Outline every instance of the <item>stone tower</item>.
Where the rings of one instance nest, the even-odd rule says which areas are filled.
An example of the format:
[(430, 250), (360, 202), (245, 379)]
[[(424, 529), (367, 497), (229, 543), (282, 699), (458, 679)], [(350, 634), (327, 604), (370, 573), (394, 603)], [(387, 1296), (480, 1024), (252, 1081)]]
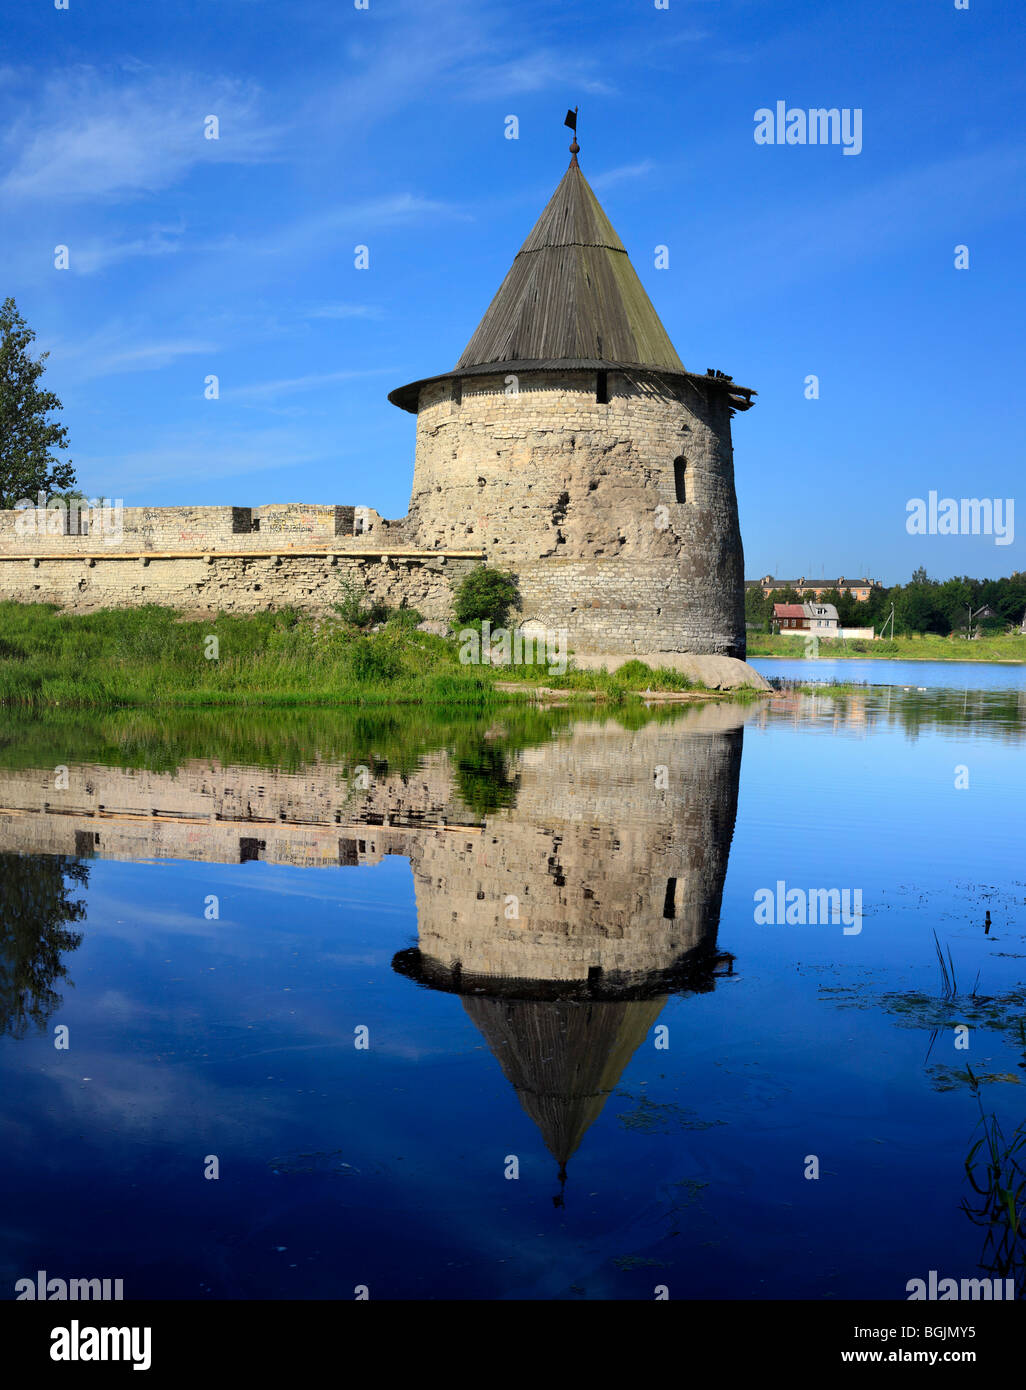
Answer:
[(692, 652), (744, 657), (743, 562), (734, 483), (730, 421), (735, 411), (751, 408), (753, 392), (721, 373), (688, 372), (678, 356), (618, 237), (578, 166), (575, 139), (571, 163), (453, 370), (397, 388), (388, 399), (417, 416), (416, 459), (409, 517), (410, 535), (424, 548), (461, 549), (481, 546), (488, 563), (514, 572), (521, 592), (520, 620), (566, 631), (577, 652)]

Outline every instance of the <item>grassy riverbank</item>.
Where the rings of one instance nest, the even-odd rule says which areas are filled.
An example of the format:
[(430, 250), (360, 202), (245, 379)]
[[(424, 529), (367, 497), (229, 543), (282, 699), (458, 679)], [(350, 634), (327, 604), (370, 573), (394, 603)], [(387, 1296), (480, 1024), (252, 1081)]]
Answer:
[(614, 673), (588, 671), (551, 674), (547, 666), (498, 667), (460, 664), (457, 642), (418, 631), (396, 614), (376, 632), (366, 632), (339, 618), (315, 620), (291, 610), (185, 622), (172, 610), (155, 606), (72, 615), (50, 606), (0, 602), (0, 706), (28, 709), (109, 709), (163, 705), (183, 707), (385, 706), (395, 704), (429, 704), (474, 709), (530, 698), (534, 686), (567, 693), (568, 698), (624, 703), (646, 690), (709, 694), (679, 673), (631, 662)]
[[(880, 659), (971, 662), (1026, 662), (1026, 634), (985, 636), (971, 642), (957, 636), (947, 637), (927, 635), (901, 636), (894, 639), (841, 641), (836, 639), (820, 640), (819, 659)], [(748, 657), (782, 657), (800, 660), (806, 656), (805, 638), (800, 635), (750, 633), (748, 637)]]

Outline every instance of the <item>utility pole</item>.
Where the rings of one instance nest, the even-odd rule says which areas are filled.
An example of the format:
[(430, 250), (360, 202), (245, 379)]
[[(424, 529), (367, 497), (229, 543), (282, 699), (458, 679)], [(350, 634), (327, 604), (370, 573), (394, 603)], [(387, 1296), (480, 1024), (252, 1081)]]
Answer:
[(983, 605), (974, 612), (972, 608), (971, 604), (967, 604), (969, 615), (968, 640), (972, 640), (972, 626), (974, 618), (984, 611), (987, 605)]

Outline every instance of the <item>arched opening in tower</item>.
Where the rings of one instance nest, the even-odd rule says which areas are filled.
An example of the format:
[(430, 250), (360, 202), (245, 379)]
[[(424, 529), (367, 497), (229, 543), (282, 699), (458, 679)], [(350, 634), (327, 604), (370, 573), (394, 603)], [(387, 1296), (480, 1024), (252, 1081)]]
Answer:
[(674, 477), (676, 501), (681, 504), (686, 503), (686, 476), (687, 460), (682, 456), (678, 456), (674, 461)]

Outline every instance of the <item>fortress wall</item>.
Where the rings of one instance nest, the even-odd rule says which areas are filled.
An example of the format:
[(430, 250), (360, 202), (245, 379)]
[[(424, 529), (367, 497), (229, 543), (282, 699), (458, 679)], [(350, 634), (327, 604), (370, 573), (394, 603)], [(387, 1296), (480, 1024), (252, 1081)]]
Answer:
[(208, 824), (126, 823), (65, 814), (45, 816), (41, 822), (26, 816), (16, 817), (0, 810), (0, 832), (5, 853), (58, 855), (131, 861), (146, 859), (171, 859), (196, 862), (237, 863), (250, 859), (310, 868), (338, 867), (342, 862), (374, 863), (393, 850), (377, 842), (377, 829), (358, 842), (353, 838), (353, 856), (345, 858), (346, 830), (266, 826), (243, 827)]
[(409, 854), (408, 825), (464, 821), (468, 814), (452, 793), (448, 757), (442, 752), (424, 759), (416, 774), (402, 775), (372, 769), (369, 787), (360, 787), (356, 768), (314, 763), (295, 773), (190, 760), (173, 773), (113, 768), (98, 764), (70, 763), (68, 788), (55, 789), (53, 769), (0, 769), (0, 851), (74, 855), (119, 859), (148, 858), (233, 863), (249, 860), (313, 867), (374, 863), (387, 854)]
[[(525, 373), (515, 394), (506, 394), (505, 377), (464, 377), (458, 401), (449, 381), (423, 387), (418, 415), (416, 458), (409, 524), (422, 545), (434, 547), (482, 546), (490, 563), (511, 568), (520, 578), (523, 618), (568, 630), (571, 645), (583, 651), (689, 651), (744, 656), (743, 561), (735, 498), (729, 408), (722, 394), (688, 381), (670, 385), (654, 378), (608, 373), (609, 403), (597, 403), (595, 372)], [(673, 460), (685, 458), (686, 501), (678, 503)]]
[[(459, 961), (465, 973), (543, 980), (586, 979), (590, 969), (627, 974), (665, 969), (698, 944), (713, 945), (735, 813), (745, 710), (701, 709), (695, 722), (646, 725), (628, 737), (617, 723), (580, 722), (569, 734), (511, 757), (508, 771), (518, 784), (514, 805), (479, 818), (468, 811), (457, 794), (451, 761), (443, 751), (424, 758), (414, 774), (371, 768), (370, 786), (362, 788), (356, 768), (313, 762), (295, 773), (190, 760), (172, 773), (70, 762), (68, 789), (54, 788), (54, 768), (0, 769), (0, 851), (110, 858), (171, 858), (232, 864), (251, 860), (321, 867), (372, 863), (387, 853), (409, 857), (415, 882), (420, 949), (445, 968)], [(505, 915), (510, 895), (518, 899), (518, 917)]]
[[(101, 558), (13, 559), (6, 547), (0, 555), (0, 596), (22, 602), (57, 603), (73, 611), (86, 612), (106, 607), (129, 607), (152, 603), (178, 608), (191, 616), (220, 612), (247, 613), (292, 606), (322, 614), (341, 598), (341, 585), (345, 582), (390, 605), (415, 607), (426, 620), (446, 621), (451, 608), (453, 586), (477, 563), (469, 559), (437, 557), (424, 560), (402, 558), (380, 559), (310, 554), (291, 554), (284, 546), (279, 555), (245, 557), (222, 550), (217, 553), (169, 559), (107, 558), (95, 544), (92, 551)], [(83, 550), (85, 538), (69, 538)]]
[(85, 508), (78, 534), (63, 533), (64, 514), (57, 510), (0, 510), (0, 545), (5, 553), (28, 554), (44, 553), (81, 554), (103, 551), (110, 553), (170, 550), (245, 550), (260, 546), (262, 538), (303, 543), (333, 544), (336, 539), (354, 535), (354, 506), (290, 504), (273, 504), (261, 507), (211, 506), (189, 507), (124, 507), (117, 514), (117, 531), (112, 530), (112, 510)]

